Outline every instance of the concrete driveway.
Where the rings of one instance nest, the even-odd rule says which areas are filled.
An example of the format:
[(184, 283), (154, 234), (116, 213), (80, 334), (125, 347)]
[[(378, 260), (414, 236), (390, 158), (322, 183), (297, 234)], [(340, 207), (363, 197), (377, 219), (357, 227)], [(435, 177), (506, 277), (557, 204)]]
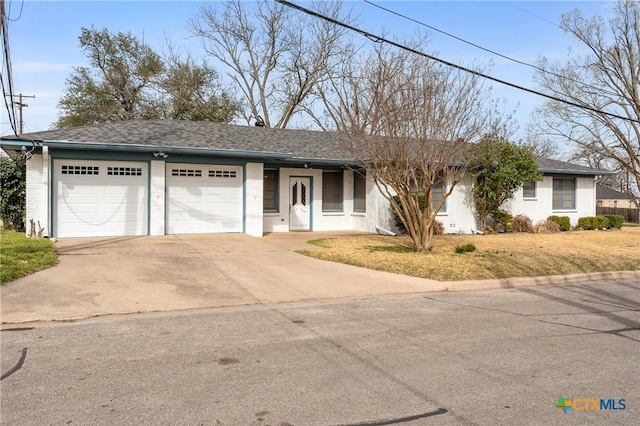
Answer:
[(305, 243), (310, 239), (347, 234), (314, 232), (310, 233), (273, 233), (259, 239), (242, 234), (179, 235), (144, 237), (62, 239), (56, 243), (60, 264), (0, 287), (2, 324), (11, 324), (34, 321), (69, 320), (109, 314), (119, 314), (270, 303), (292, 302), (338, 298), (360, 298), (384, 295), (435, 291), (506, 287), (577, 282), (586, 279), (619, 279), (629, 275), (640, 276), (640, 272), (594, 274), (478, 281), (442, 282), (399, 275), (314, 259), (295, 253), (298, 249), (315, 247)]
[(336, 235), (336, 233), (306, 233), (270, 234), (261, 239), (241, 234), (179, 235), (144, 237), (62, 239), (55, 244), (59, 253), (59, 264), (8, 284), (0, 289), (3, 324), (42, 320), (65, 320), (102, 315), (297, 301), (332, 298), (357, 297), (439, 290), (443, 288), (440, 282), (409, 277), (313, 259), (293, 252), (298, 249), (314, 247), (305, 243), (309, 239)]

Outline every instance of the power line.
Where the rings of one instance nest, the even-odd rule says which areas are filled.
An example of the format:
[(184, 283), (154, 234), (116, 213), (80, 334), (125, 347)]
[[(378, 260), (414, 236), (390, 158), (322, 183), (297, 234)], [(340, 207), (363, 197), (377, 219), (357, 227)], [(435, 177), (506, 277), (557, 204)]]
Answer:
[[(10, 96), (12, 104), (18, 107), (19, 113), (19, 134), (23, 134), (23, 108), (28, 107), (28, 104), (23, 103), (23, 98), (35, 98), (35, 95), (24, 95), (21, 93), (17, 95), (4, 95), (9, 98)], [(18, 98), (18, 101), (13, 101), (13, 98)]]
[(516, 63), (522, 65), (529, 67), (541, 72), (552, 75), (559, 78), (586, 86), (594, 89), (601, 90), (601, 89), (576, 80), (566, 76), (561, 75), (545, 69), (533, 64), (519, 60), (484, 47), (452, 34), (410, 17), (385, 7), (379, 5), (369, 0), (364, 0), (364, 2), (379, 9), (397, 16), (445, 35), (459, 41), (479, 49), (500, 57)]
[(21, 3), (20, 10), (19, 14), (17, 18), (10, 18), (9, 16), (11, 12), (11, 6), (9, 6), (9, 9), (7, 13), (7, 19), (10, 21), (16, 21), (20, 20), (21, 17), (23, 12), (24, 4), (24, 0), (22, 0)]
[[(9, 48), (9, 42), (8, 25), (9, 19), (5, 7), (5, 3), (3, 0), (0, 4), (0, 29), (2, 40), (2, 67), (3, 75), (0, 76), (0, 84), (2, 89), (4, 101), (13, 132), (17, 135), (16, 118), (16, 113), (13, 102), (11, 102), (14, 95), (13, 88), (13, 84), (11, 60)], [(6, 69), (6, 85), (4, 73)], [(10, 100), (7, 100), (7, 96), (9, 96)]]
[(511, 6), (524, 12), (540, 20), (550, 24), (551, 25), (559, 28), (562, 29), (558, 24), (551, 21), (545, 18), (535, 14), (517, 5), (512, 2), (509, 2)]
[(533, 94), (552, 100), (572, 106), (626, 121), (640, 124), (640, 120), (622, 116), (617, 114), (607, 112), (591, 107), (587, 105), (583, 105), (550, 95), (494, 77), (466, 67), (450, 62), (409, 47), (345, 23), (321, 14), (285, 0), (276, 0), (276, 2), (342, 27), (358, 33), (373, 41), (378, 42), (386, 43), (401, 49), (433, 60), (448, 66), (507, 86)]

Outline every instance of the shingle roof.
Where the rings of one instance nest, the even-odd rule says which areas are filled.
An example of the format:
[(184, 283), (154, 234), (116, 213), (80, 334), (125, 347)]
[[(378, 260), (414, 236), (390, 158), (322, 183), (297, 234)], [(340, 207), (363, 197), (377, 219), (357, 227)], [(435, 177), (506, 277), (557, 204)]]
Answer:
[[(83, 126), (24, 134), (19, 138), (12, 136), (2, 136), (1, 140), (32, 140), (46, 142), (67, 142), (80, 145), (87, 144), (138, 146), (165, 150), (170, 148), (181, 149), (204, 149), (245, 153), (282, 153), (294, 158), (349, 162), (350, 156), (342, 149), (348, 136), (344, 134), (318, 131), (289, 129), (275, 129), (200, 121), (168, 120), (136, 120)], [(607, 174), (611, 173), (584, 166), (546, 158), (538, 157), (539, 170), (544, 173), (566, 173), (590, 175)]]
[[(82, 143), (138, 145), (161, 148), (198, 148), (236, 151), (289, 153), (298, 158), (345, 160), (349, 157), (342, 152), (340, 140), (347, 136), (336, 133), (287, 129), (275, 129), (200, 121), (168, 120), (136, 120), (84, 126), (30, 133), (21, 135), (22, 139), (41, 141), (64, 141)], [(14, 137), (3, 137), (3, 139), (17, 139)]]
[(631, 199), (630, 195), (623, 192), (618, 191), (612, 188), (600, 184), (596, 184), (596, 198), (601, 200), (608, 199)]
[(607, 174), (611, 174), (611, 172), (600, 170), (586, 166), (581, 165), (537, 156), (536, 160), (539, 166), (539, 170), (544, 173), (564, 173), (569, 171), (574, 173), (592, 175)]

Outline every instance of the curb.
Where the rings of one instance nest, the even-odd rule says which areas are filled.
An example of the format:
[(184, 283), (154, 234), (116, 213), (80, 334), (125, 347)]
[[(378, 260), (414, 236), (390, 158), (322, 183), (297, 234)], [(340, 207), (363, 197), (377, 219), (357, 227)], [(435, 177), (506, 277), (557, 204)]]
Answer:
[[(415, 292), (407, 293), (390, 293), (370, 295), (345, 296), (340, 298), (328, 298), (312, 299), (313, 301), (347, 299), (366, 299), (384, 296), (394, 296), (410, 294), (417, 294), (447, 292), (477, 291), (525, 287), (578, 284), (587, 281), (597, 281), (635, 279), (640, 279), (640, 270), (633, 271), (617, 271), (544, 276), (530, 277), (521, 277), (498, 279), (455, 281), (448, 282), (444, 281), (431, 281), (434, 285), (430, 288)], [(120, 316), (150, 313), (168, 313), (178, 311), (182, 312), (192, 310), (235, 307), (240, 306), (277, 304), (282, 303), (297, 303), (305, 301), (288, 300), (279, 302), (259, 302), (247, 304), (229, 305), (179, 309), (127, 312), (106, 312), (83, 316), (67, 317), (51, 319), (33, 319), (29, 320), (0, 322), (0, 331), (10, 331), (16, 329), (15, 325), (30, 326), (68, 322), (71, 323), (92, 318)]]
[(634, 271), (618, 271), (587, 273), (579, 273), (564, 275), (556, 275), (532, 277), (521, 277), (501, 279), (476, 280), (445, 282), (441, 282), (445, 291), (457, 291), (478, 290), (499, 289), (532, 286), (558, 285), (567, 284), (575, 284), (586, 280), (591, 281), (616, 280), (635, 278), (640, 278), (640, 270)]

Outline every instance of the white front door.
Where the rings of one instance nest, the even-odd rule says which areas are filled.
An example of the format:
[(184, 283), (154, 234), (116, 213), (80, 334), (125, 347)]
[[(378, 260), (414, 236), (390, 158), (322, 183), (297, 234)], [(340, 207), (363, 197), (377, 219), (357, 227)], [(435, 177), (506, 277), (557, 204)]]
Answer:
[(311, 199), (310, 188), (310, 178), (300, 177), (290, 177), (290, 192), (289, 196), (290, 216), (289, 220), (290, 226), (290, 230), (294, 231), (305, 230), (310, 230), (310, 203)]

